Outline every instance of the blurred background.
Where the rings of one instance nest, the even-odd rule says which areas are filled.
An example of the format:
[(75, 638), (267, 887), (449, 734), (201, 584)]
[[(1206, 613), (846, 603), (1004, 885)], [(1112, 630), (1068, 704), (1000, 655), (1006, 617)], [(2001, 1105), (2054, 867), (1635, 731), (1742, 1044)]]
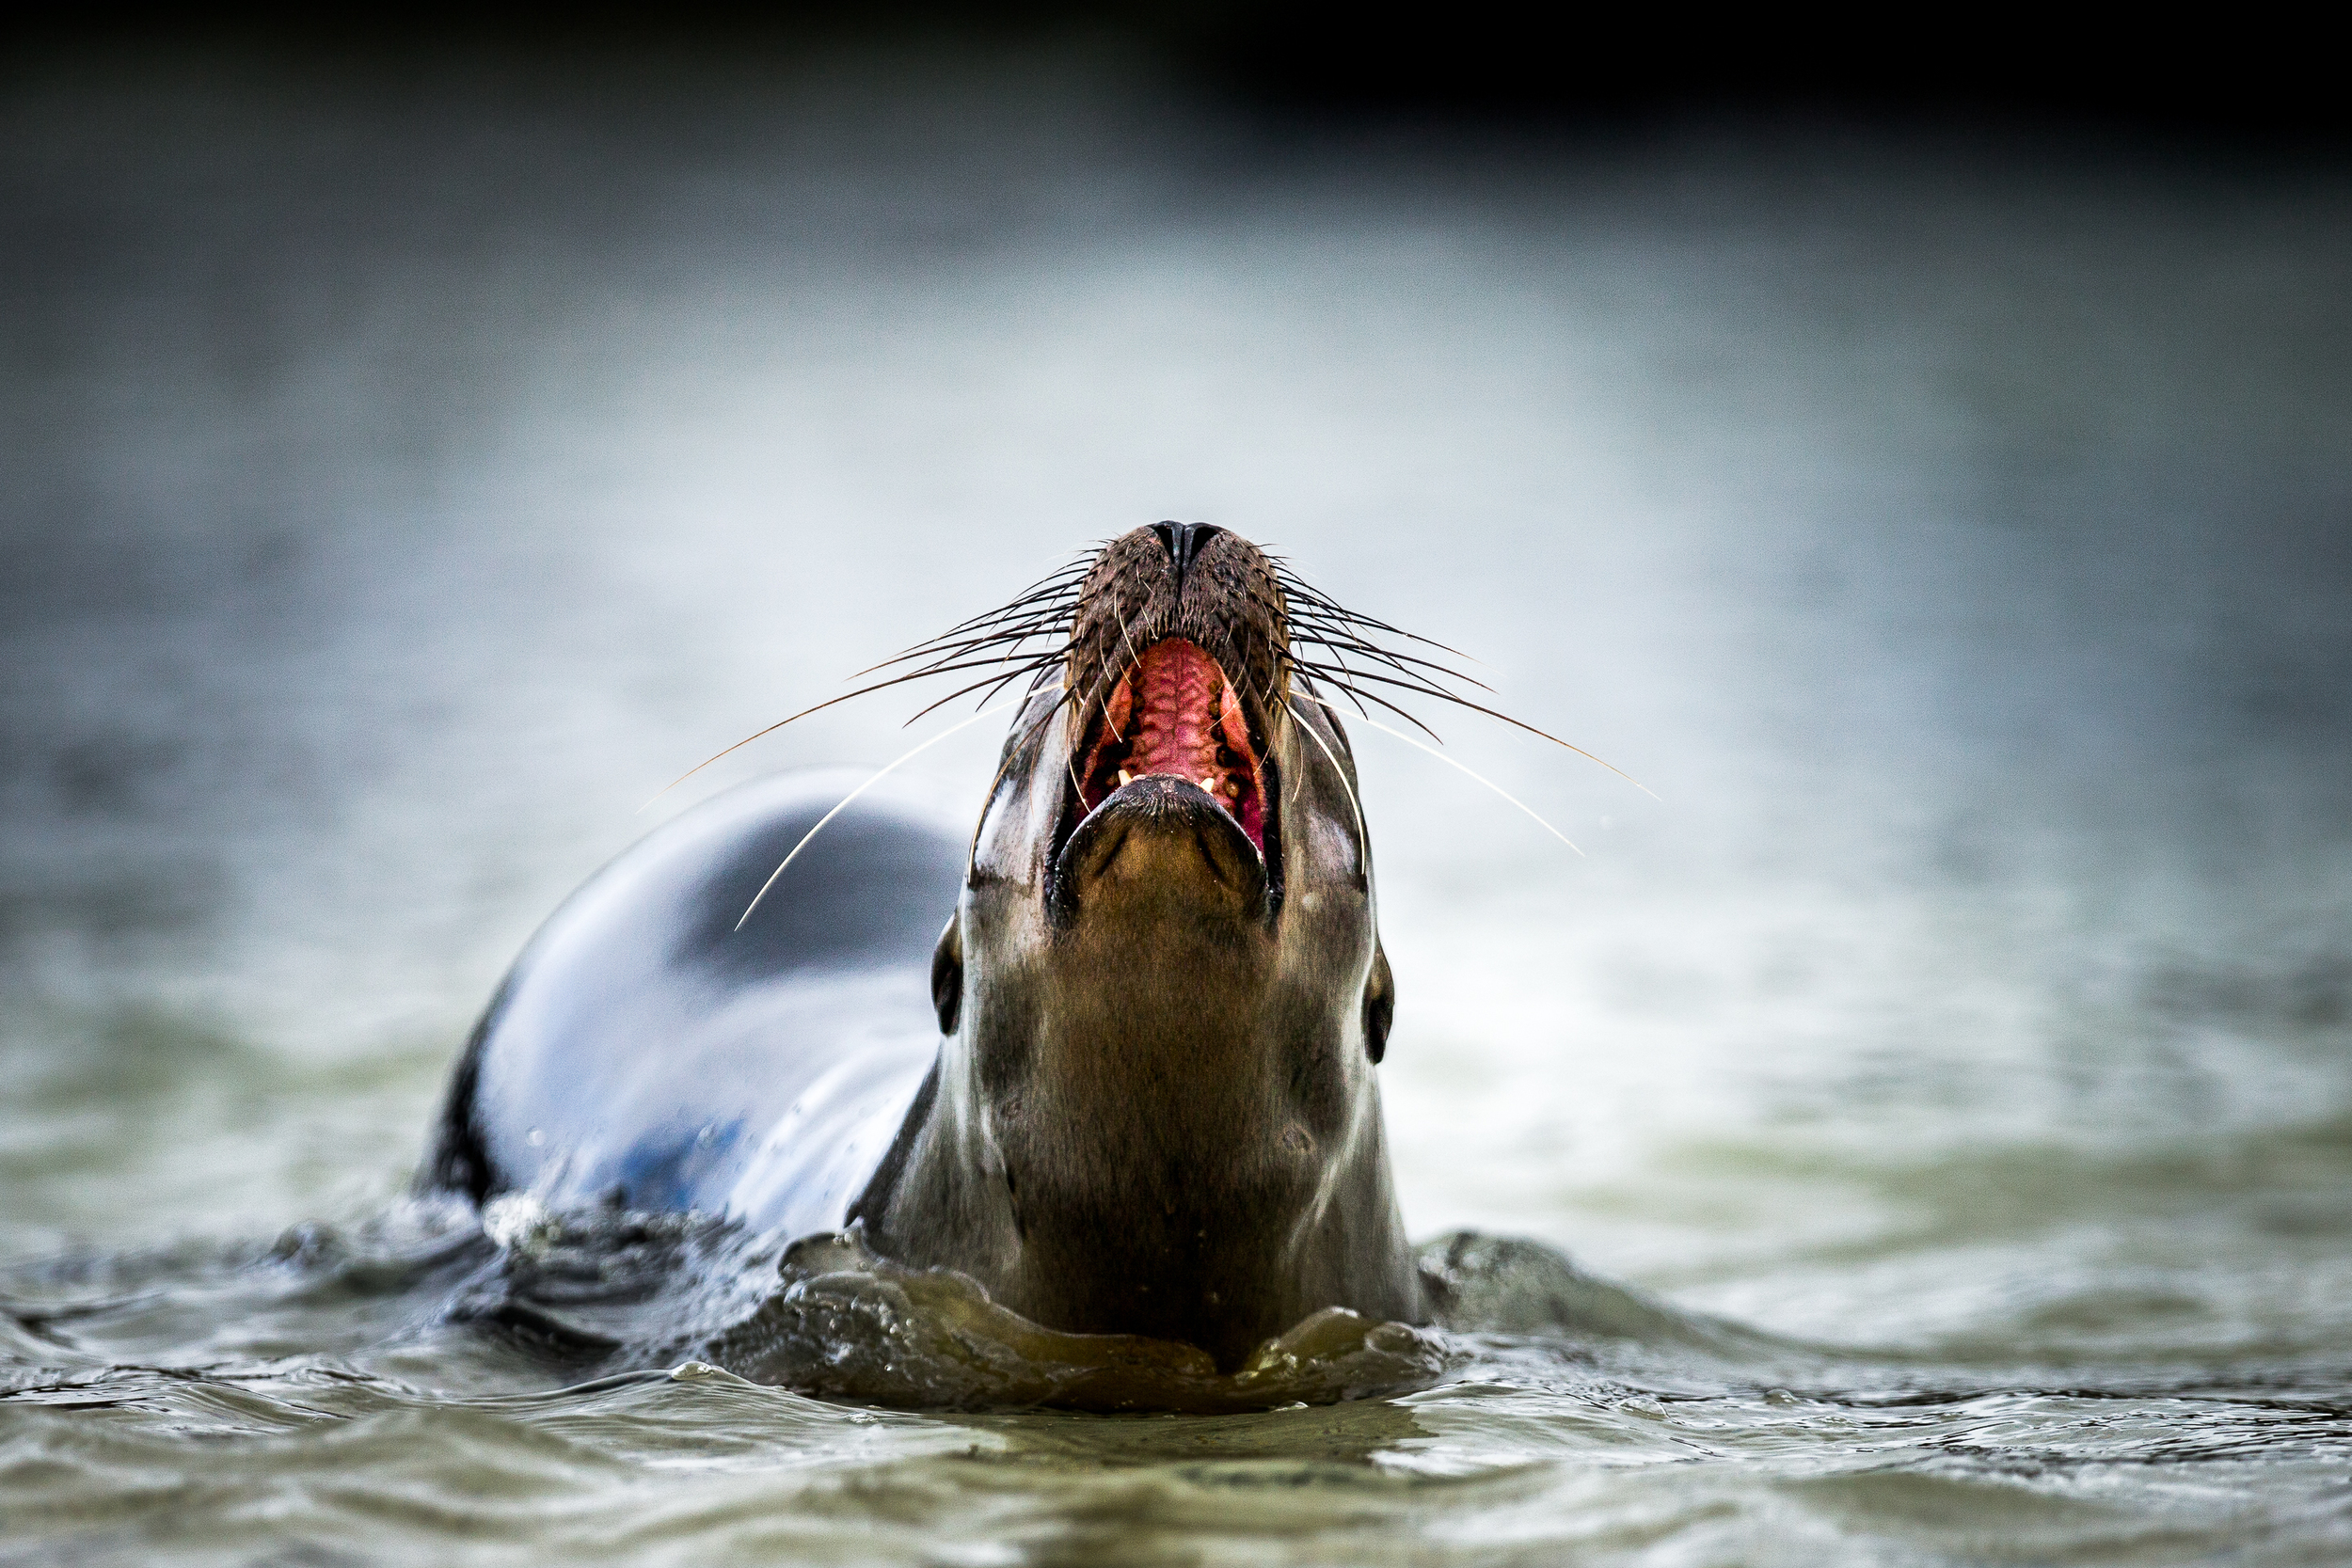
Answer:
[[(0, 101), (0, 1250), (236, 1233), (369, 1212), (404, 1187), (450, 1056), (516, 948), (568, 889), (666, 815), (757, 770), (890, 760), (915, 699), (866, 698), (763, 741), (640, 812), (684, 768), (1121, 530), (1165, 517), (1215, 521), (1275, 547), (1338, 599), (1477, 655), (1511, 711), (1607, 757), (1658, 794), (1475, 716), (1426, 713), (1458, 755), (1559, 824), (1581, 858), (1440, 763), (1359, 731), (1400, 1006), (1386, 1089), (1408, 1223), (1542, 1235), (1600, 1270), (1781, 1329), (1896, 1344), (2315, 1344), (2341, 1333), (2352, 1089), (2352, 163), (2314, 52), (2281, 39), (2065, 55), (2013, 31), (1848, 55), (1763, 25), (1522, 39), (1475, 11), (1396, 30), (1299, 14), (1039, 8), (987, 17), (795, 8), (760, 24), (387, 34), (236, 25), (21, 35)], [(968, 818), (994, 756), (992, 721), (909, 769), (946, 818)]]

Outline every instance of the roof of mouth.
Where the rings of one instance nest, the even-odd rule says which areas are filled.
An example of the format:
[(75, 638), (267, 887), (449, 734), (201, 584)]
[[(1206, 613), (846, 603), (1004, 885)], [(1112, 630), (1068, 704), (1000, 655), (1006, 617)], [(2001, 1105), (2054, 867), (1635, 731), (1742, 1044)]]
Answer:
[(1216, 755), (1221, 743), (1214, 732), (1221, 714), (1225, 675), (1213, 659), (1188, 640), (1168, 639), (1148, 650), (1128, 678), (1134, 696), (1129, 769), (1136, 774), (1170, 773), (1195, 781), (1219, 771)]
[(1137, 777), (1180, 777), (1210, 794), (1263, 851), (1265, 793), (1264, 770), (1240, 697), (1224, 670), (1202, 648), (1182, 637), (1154, 642), (1121, 676), (1089, 732), (1079, 804), (1086, 813)]

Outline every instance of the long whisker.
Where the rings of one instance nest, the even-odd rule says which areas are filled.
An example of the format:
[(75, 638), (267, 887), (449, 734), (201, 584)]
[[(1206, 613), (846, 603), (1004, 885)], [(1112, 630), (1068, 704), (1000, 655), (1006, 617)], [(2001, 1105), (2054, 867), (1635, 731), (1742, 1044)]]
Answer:
[[(955, 663), (906, 673), (863, 687), (803, 709), (711, 755), (667, 784), (637, 809), (642, 812), (688, 779), (738, 750), (793, 722), (844, 702), (928, 675), (982, 668), (999, 668), (1002, 661), (982, 659), (966, 663)], [(989, 684), (984, 680), (965, 691)]]
[(936, 633), (934, 640), (958, 636), (984, 625), (1018, 614), (1037, 606), (1068, 597), (1080, 590), (1084, 580), (1084, 570), (1074, 569), (1057, 578), (1035, 584), (1000, 604)]
[[(1344, 694), (1360, 713), (1366, 713), (1360, 695), (1327, 673), (1324, 678), (1331, 680), (1334, 687)], [(1294, 660), (1288, 660), (1285, 665), (1299, 678), (1306, 681), (1311, 690), (1316, 690), (1313, 670)], [(1329, 704), (1324, 704), (1327, 708)]]
[(1361, 677), (1425, 695), (1431, 695), (1468, 704), (1468, 699), (1460, 698), (1424, 677), (1408, 673), (1402, 677), (1379, 674), (1370, 671), (1359, 671), (1341, 656), (1335, 656), (1332, 665), (1294, 655), (1293, 661), (1302, 667), (1349, 678)]
[[(1301, 726), (1329, 759), (1350, 802), (1359, 831), (1359, 847), (1358, 862), (1359, 868), (1366, 863), (1364, 847), (1368, 842), (1368, 832), (1355, 790), (1349, 783), (1346, 770), (1329, 746), (1292, 701), (1284, 703)], [(1329, 705), (1315, 697), (1316, 702), (1327, 709)]]
[(907, 721), (903, 727), (910, 726), (930, 713), (961, 696), (984, 688), (1003, 685), (1006, 681), (1050, 667), (1060, 659), (1062, 654), (1057, 650), (1007, 674), (993, 674), (958, 689), (929, 705)]
[(1350, 699), (1351, 703), (1368, 719), (1368, 711), (1363, 705), (1366, 701), (1379, 705), (1414, 725), (1439, 744), (1443, 744), (1443, 737), (1418, 717), (1398, 705), (1374, 692), (1362, 690), (1352, 684), (1351, 679), (1357, 673), (1344, 667), (1336, 672), (1319, 664), (1299, 663), (1298, 667), (1323, 675)]
[(1037, 617), (952, 640), (942, 640), (905, 651), (875, 664), (848, 678), (856, 679), (871, 672), (925, 659), (938, 660), (961, 657), (972, 650), (1021, 643), (1067, 630), (1072, 608), (1063, 604)]
[(1050, 630), (1066, 620), (1084, 584), (1075, 578), (1057, 585), (1049, 591), (1025, 595), (908, 647), (890, 658), (853, 674), (850, 678), (898, 663), (967, 645), (984, 644), (1012, 636), (1032, 635)]
[(1338, 650), (1344, 649), (1373, 657), (1402, 670), (1407, 664), (1430, 671), (1443, 677), (1461, 681), (1490, 692), (1494, 689), (1486, 683), (1439, 662), (1381, 647), (1376, 644), (1328, 629), (1322, 624), (1295, 619), (1291, 628), (1291, 641)]
[[(1122, 641), (1128, 655), (1127, 671), (1120, 672), (1122, 679), (1129, 671), (1139, 668), (1142, 655), (1136, 648), (1126, 618), (1115, 604), (1112, 611), (1119, 624)], [(1112, 685), (1107, 690), (1114, 693), (1118, 688)]]
[[(1065, 685), (1063, 695), (1037, 720), (1018, 740), (1009, 740), (1005, 749), (997, 768), (983, 795), (980, 818), (976, 822), (971, 842), (967, 850), (967, 880), (971, 875), (976, 863), (977, 843), (997, 790), (1015, 758), (1068, 704), (1072, 694)], [(1024, 694), (1021, 700), (1025, 703), (1033, 699), (1033, 692)]]
[[(1401, 637), (1444, 652), (1450, 657), (1486, 668), (1485, 661), (1444, 644), (1344, 610), (1310, 601), (1304, 610), (1293, 610), (1292, 620), (1302, 627), (1337, 632), (1344, 636), (1362, 633), (1367, 641), (1374, 632)], [(1466, 673), (1459, 678), (1471, 679)]]
[(711, 765), (747, 745), (798, 720), (862, 693), (852, 692), (803, 710), (741, 739), (705, 759), (663, 786), (636, 809), (641, 813), (658, 801), (666, 794)]
[(1274, 562), (1276, 575), (1286, 594), (1331, 615), (1360, 626), (1388, 633), (1439, 649), (1453, 656), (1484, 665), (1484, 661), (1431, 639), (1406, 631), (1339, 605), (1300, 580), (1280, 558), (1271, 558)]
[[(1115, 666), (1106, 659), (1076, 709), (1079, 723), (1084, 726), (1098, 699), (1107, 704), (1107, 696), (1117, 689), (1116, 681), (1124, 678), (1140, 661), (1140, 655), (1136, 654), (1124, 616), (1114, 604), (1112, 613), (1119, 623), (1122, 641), (1129, 651), (1131, 662), (1124, 667)], [(1075, 746), (1065, 761), (1074, 791), (1082, 800), (1086, 787), (1075, 771), (1076, 751)]]
[[(1029, 637), (1049, 635), (1068, 619), (1069, 610), (1095, 560), (1089, 553), (1025, 588), (1006, 604), (971, 618), (899, 656), (851, 675), (853, 680), (914, 657), (930, 657), (930, 663), (922, 669), (868, 685), (799, 711), (712, 754), (664, 785), (637, 809), (641, 812), (712, 764), (787, 725), (829, 707), (908, 679), (994, 665), (999, 669)], [(1004, 658), (959, 663), (958, 655), (1009, 641)], [(985, 636), (960, 640), (958, 635), (993, 622), (1000, 625)], [(1009, 673), (1006, 679), (1016, 679), (1038, 667), (1031, 664)]]
[(949, 637), (1035, 600), (1072, 591), (1093, 567), (1094, 558), (1087, 554), (1017, 593), (1004, 604), (973, 616), (938, 635)]
[(1585, 852), (1538, 814), (1492, 782), (1447, 754), (1406, 735), (1367, 718), (1363, 721), (1373, 728), (1415, 747), (1470, 776), (1524, 813), (1581, 857)]
[(811, 828), (786, 856), (749, 904), (733, 929), (739, 932), (790, 863), (819, 832), (867, 789), (906, 761), (990, 714), (1010, 705), (1014, 699), (992, 707), (985, 707), (923, 741), (880, 769), (848, 795)]
[(1032, 693), (1041, 683), (1041, 675), (1045, 667), (1032, 665), (1014, 670), (995, 682), (982, 700), (983, 705), (994, 701), (997, 693), (1007, 686), (1025, 674), (1033, 676), (1030, 688)]
[(848, 678), (854, 680), (875, 672), (921, 659), (946, 659), (961, 657), (972, 651), (1003, 646), (1014, 647), (1041, 637), (1050, 637), (1067, 628), (1068, 610), (1059, 608), (1051, 615), (1032, 623), (1000, 628), (982, 634), (912, 649), (851, 673)]
[(1655, 800), (1661, 797), (1629, 773), (1595, 754), (1506, 714), (1430, 685), (1419, 685), (1404, 680), (1365, 672), (1354, 672), (1357, 677), (1435, 696), (1496, 719), (1546, 739), (1585, 757), (1624, 779)]
[(1367, 698), (1402, 714), (1442, 743), (1442, 739), (1424, 724), (1391, 703), (1387, 703), (1377, 696), (1361, 692), (1353, 684), (1354, 670), (1347, 663), (1343, 655), (1334, 652), (1333, 657), (1337, 662), (1337, 670), (1324, 664), (1300, 659), (1295, 652), (1288, 655), (1295, 667), (1312, 670), (1327, 675), (1339, 689), (1345, 693), (1360, 714), (1369, 715), (1363, 702)]
[(945, 634), (914, 646), (848, 677), (854, 679), (877, 670), (928, 657), (950, 657), (963, 650), (1009, 642), (1014, 644), (1066, 629), (1073, 604), (1066, 598), (1016, 620), (993, 625), (986, 630), (961, 637)]

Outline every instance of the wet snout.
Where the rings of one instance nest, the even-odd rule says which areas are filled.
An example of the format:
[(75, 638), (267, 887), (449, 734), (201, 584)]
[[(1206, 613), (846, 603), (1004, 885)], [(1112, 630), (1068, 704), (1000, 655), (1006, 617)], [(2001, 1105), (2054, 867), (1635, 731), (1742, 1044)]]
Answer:
[(1052, 900), (1056, 915), (1065, 922), (1130, 906), (1251, 922), (1263, 917), (1269, 885), (1264, 859), (1237, 821), (1206, 790), (1182, 778), (1152, 774), (1125, 784), (1093, 809), (1071, 835), (1057, 863)]

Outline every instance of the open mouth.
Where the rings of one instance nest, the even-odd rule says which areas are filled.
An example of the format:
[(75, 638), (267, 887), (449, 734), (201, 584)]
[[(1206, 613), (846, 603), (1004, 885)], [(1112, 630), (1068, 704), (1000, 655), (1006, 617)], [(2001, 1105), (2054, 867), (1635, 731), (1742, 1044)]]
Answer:
[(1267, 856), (1274, 770), (1265, 752), (1263, 731), (1254, 721), (1241, 694), (1215, 659), (1195, 643), (1180, 637), (1154, 642), (1122, 675), (1091, 718), (1078, 751), (1075, 799), (1062, 836), (1124, 787), (1147, 778), (1178, 778), (1201, 789), (1235, 822), (1263, 861)]

